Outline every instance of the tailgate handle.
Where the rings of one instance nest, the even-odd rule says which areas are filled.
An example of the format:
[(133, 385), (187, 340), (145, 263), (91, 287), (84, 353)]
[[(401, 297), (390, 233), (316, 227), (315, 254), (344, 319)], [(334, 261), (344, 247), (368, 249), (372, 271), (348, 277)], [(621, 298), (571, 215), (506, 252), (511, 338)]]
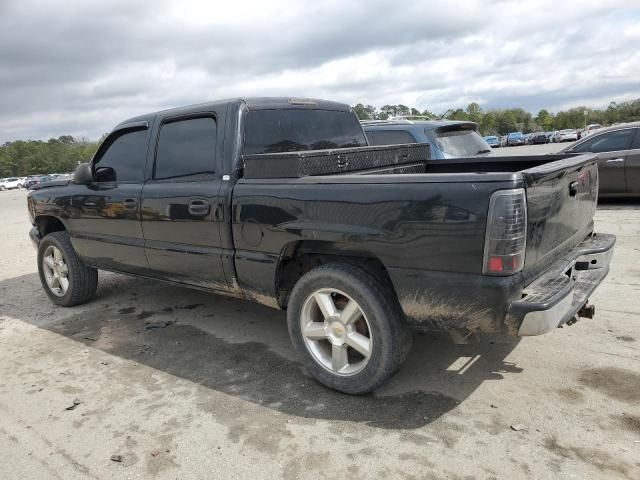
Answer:
[(570, 183), (569, 188), (569, 194), (571, 197), (575, 197), (577, 195), (578, 189), (578, 182), (576, 181), (574, 181)]

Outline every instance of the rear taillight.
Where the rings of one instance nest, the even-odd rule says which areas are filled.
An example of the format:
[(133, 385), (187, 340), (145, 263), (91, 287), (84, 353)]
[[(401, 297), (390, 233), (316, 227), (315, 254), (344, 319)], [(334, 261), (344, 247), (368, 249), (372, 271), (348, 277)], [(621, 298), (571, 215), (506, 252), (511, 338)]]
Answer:
[(485, 239), (483, 273), (493, 275), (510, 275), (521, 271), (524, 265), (526, 241), (526, 226), (527, 222), (526, 209), (526, 198), (524, 189), (499, 190), (493, 194), (490, 199)]

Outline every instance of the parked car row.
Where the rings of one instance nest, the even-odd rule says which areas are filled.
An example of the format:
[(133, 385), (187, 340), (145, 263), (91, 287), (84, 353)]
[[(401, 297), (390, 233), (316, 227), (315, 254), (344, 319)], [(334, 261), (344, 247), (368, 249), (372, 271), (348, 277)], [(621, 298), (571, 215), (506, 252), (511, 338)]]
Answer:
[(567, 129), (542, 132), (542, 131), (524, 134), (521, 132), (511, 132), (504, 136), (490, 135), (485, 136), (484, 139), (492, 148), (497, 148), (507, 146), (514, 146), (551, 143), (573, 142), (592, 134), (603, 127), (599, 124), (591, 124), (583, 129)]
[(71, 174), (64, 174), (54, 173), (56, 174), (41, 175), (37, 175), (25, 177), (9, 177), (0, 179), (0, 191), (24, 188), (28, 189), (32, 189), (43, 183), (58, 179), (62, 179), (70, 177)]

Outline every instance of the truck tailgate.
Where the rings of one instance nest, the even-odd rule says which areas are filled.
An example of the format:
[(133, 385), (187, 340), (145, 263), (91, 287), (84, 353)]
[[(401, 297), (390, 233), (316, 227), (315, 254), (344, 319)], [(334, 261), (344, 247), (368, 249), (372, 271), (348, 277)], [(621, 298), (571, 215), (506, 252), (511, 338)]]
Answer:
[(524, 274), (527, 281), (537, 277), (562, 256), (581, 242), (593, 231), (593, 218), (597, 204), (598, 178), (597, 157), (591, 153), (535, 166), (521, 172), (524, 178), (527, 198), (527, 238)]

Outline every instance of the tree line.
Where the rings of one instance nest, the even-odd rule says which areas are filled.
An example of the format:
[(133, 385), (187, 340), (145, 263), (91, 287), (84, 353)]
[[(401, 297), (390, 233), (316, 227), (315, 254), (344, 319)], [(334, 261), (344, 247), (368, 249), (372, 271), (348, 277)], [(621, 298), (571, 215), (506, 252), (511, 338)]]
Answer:
[(519, 131), (526, 133), (541, 131), (584, 128), (587, 124), (598, 123), (604, 125), (640, 120), (640, 99), (618, 103), (612, 101), (606, 109), (596, 109), (580, 106), (558, 112), (554, 114), (545, 109), (540, 110), (535, 116), (521, 108), (483, 110), (478, 103), (472, 102), (465, 108), (450, 109), (441, 114), (435, 114), (428, 110), (421, 111), (415, 108), (404, 105), (386, 105), (379, 109), (371, 105), (358, 104), (353, 107), (360, 120), (384, 120), (394, 117), (425, 117), (436, 120), (455, 120), (472, 121), (478, 124), (479, 130), (482, 135), (504, 135), (510, 132)]
[[(478, 123), (480, 133), (484, 135), (495, 134), (501, 135), (515, 131), (525, 132), (559, 130), (567, 128), (581, 128), (590, 123), (599, 123), (605, 125), (640, 120), (640, 99), (619, 103), (611, 102), (606, 109), (594, 109), (580, 106), (553, 114), (543, 108), (535, 116), (521, 108), (484, 111), (478, 103), (473, 102), (465, 109), (451, 109), (439, 115), (427, 110), (421, 110), (403, 105), (386, 105), (379, 109), (371, 105), (358, 104), (353, 107), (360, 120), (383, 120), (396, 116), (472, 121)], [(23, 176), (38, 174), (72, 172), (79, 162), (86, 162), (93, 156), (104, 136), (97, 142), (66, 135), (44, 141), (40, 140), (19, 140), (5, 143), (0, 146), (0, 177)]]
[(36, 140), (21, 140), (4, 143), (0, 148), (0, 177), (25, 176), (38, 174), (57, 173), (64, 173), (73, 171), (79, 162), (86, 162), (91, 158), (97, 149), (100, 141), (90, 141), (86, 139), (77, 139), (68, 135), (64, 135), (57, 138), (52, 138), (46, 141)]

